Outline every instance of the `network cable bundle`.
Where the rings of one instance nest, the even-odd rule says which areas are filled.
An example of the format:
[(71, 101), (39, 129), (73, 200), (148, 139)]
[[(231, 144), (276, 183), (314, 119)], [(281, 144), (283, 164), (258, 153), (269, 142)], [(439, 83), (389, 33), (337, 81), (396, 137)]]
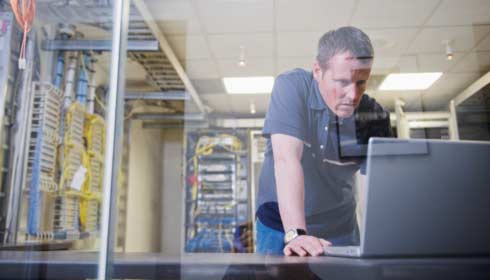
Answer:
[(82, 191), (82, 187), (85, 180), (85, 167), (83, 166), (85, 151), (83, 134), (84, 130), (85, 112), (84, 108), (79, 102), (74, 102), (69, 106), (65, 116), (63, 145), (61, 147), (61, 154), (62, 161), (60, 161), (61, 168), (60, 179), (60, 191), (57, 200), (55, 227), (57, 231), (69, 232), (75, 234), (80, 230), (79, 217), (80, 213), (79, 204), (81, 203)]
[[(27, 174), (27, 184), (24, 188), (23, 203), (28, 205), (22, 207), (27, 213), (25, 224), (21, 223), (19, 227), (20, 236), (25, 236), (27, 241), (60, 240), (72, 240), (96, 236), (99, 229), (105, 137), (105, 120), (93, 112), (94, 108), (92, 101), (96, 98), (87, 80), (95, 73), (86, 67), (91, 61), (90, 54), (69, 52), (65, 53), (61, 52), (57, 58), (56, 73), (54, 84), (38, 82), (34, 83), (30, 126)], [(77, 87), (74, 93), (76, 75), (78, 75)], [(66, 66), (65, 61), (69, 62)]]
[(186, 198), (186, 252), (240, 252), (242, 247), (236, 245), (237, 240), (236, 236), (240, 226), (247, 222), (249, 213), (247, 173), (248, 165), (248, 158), (245, 132), (233, 131), (199, 131), (188, 133), (187, 139)]
[[(96, 92), (97, 85), (96, 56), (101, 53), (94, 51), (92, 46), (74, 50), (66, 50), (63, 44), (49, 44), (45, 42), (74, 41), (84, 39), (86, 35), (79, 31), (84, 30), (86, 23), (79, 22), (81, 18), (68, 17), (69, 21), (56, 20), (51, 17), (35, 19), (43, 26), (42, 33), (31, 29), (36, 16), (36, 0), (10, 1), (10, 5), (0, 5), (0, 102), (0, 135), (2, 171), (0, 175), (0, 243), (13, 244), (28, 242), (36, 243), (53, 240), (74, 240), (85, 239), (90, 242), (79, 242), (75, 247), (96, 245), (90, 238), (97, 238), (100, 226), (106, 127), (104, 118), (105, 108), (101, 92)], [(64, 2), (59, 4), (66, 8), (74, 7), (81, 11), (86, 9)], [(50, 4), (43, 3), (38, 9), (50, 8)], [(89, 1), (80, 1), (85, 5)], [(73, 242), (62, 242), (69, 245)]]
[(87, 232), (97, 232), (99, 228), (100, 212), (100, 207), (103, 178), (103, 164), (105, 129), (105, 123), (103, 119), (96, 115), (87, 115), (87, 119), (85, 125), (85, 133), (87, 144), (86, 160), (84, 164), (87, 171), (87, 175), (83, 190), (84, 194), (85, 194), (80, 205), (81, 211), (80, 221), (81, 220), (82, 229)]
[(37, 239), (49, 239), (53, 238), (53, 225), (55, 217), (54, 197), (58, 190), (58, 184), (56, 178), (57, 147), (59, 140), (60, 114), (62, 97), (60, 91), (51, 85), (46, 83), (33, 83), (33, 90), (32, 112), (31, 123), (31, 134), (28, 153), (27, 183), (24, 190), (29, 194), (28, 201), (29, 205), (27, 231), (28, 235)]

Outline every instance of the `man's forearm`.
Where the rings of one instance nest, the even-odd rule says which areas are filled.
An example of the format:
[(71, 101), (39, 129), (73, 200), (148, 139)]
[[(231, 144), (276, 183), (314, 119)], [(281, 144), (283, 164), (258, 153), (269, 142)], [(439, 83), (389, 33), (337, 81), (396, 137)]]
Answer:
[(275, 175), (279, 209), (284, 230), (287, 231), (293, 228), (297, 228), (306, 229), (304, 209), (304, 179), (303, 170), (300, 162), (296, 160), (288, 160), (285, 159), (275, 162)]

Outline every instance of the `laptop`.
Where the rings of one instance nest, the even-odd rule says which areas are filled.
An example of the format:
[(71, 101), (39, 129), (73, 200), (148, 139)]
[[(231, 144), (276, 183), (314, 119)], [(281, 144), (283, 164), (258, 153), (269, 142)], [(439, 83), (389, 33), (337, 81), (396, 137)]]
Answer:
[(368, 145), (366, 186), (362, 191), (365, 198), (364, 218), (361, 224), (360, 246), (333, 246), (325, 248), (325, 255), (332, 256), (357, 257), (435, 256), (490, 255), (490, 142), (430, 140), (415, 140), (384, 138), (371, 138)]

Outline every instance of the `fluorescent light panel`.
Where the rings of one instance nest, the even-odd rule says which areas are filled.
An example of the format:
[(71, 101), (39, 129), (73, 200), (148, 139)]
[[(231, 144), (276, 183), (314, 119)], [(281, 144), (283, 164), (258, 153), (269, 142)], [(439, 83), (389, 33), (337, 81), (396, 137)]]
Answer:
[(427, 89), (436, 81), (442, 76), (442, 72), (430, 72), (428, 73), (405, 73), (389, 74), (384, 80), (378, 89), (384, 91), (395, 90), (423, 90)]
[(224, 77), (223, 80), (226, 90), (228, 94), (258, 94), (271, 93), (274, 81), (274, 78), (269, 76), (264, 76), (260, 77)]

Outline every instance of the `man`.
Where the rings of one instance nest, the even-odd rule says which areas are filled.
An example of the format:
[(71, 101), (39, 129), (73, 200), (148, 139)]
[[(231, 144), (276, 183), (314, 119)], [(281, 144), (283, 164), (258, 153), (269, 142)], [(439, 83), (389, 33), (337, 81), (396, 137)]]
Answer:
[(296, 69), (279, 75), (275, 82), (263, 130), (264, 137), (269, 138), (259, 182), (258, 204), (256, 225), (257, 233), (257, 251), (261, 254), (309, 255), (313, 256), (322, 255), (324, 246), (335, 245), (353, 245), (358, 243), (358, 231), (355, 213), (356, 203), (354, 197), (355, 173), (360, 169), (364, 174), (365, 150), (369, 137), (391, 137), (389, 114), (373, 99), (364, 94), (373, 62), (373, 48), (367, 35), (357, 28), (351, 27), (343, 27), (326, 33), (319, 41), (317, 58), (312, 72)]

